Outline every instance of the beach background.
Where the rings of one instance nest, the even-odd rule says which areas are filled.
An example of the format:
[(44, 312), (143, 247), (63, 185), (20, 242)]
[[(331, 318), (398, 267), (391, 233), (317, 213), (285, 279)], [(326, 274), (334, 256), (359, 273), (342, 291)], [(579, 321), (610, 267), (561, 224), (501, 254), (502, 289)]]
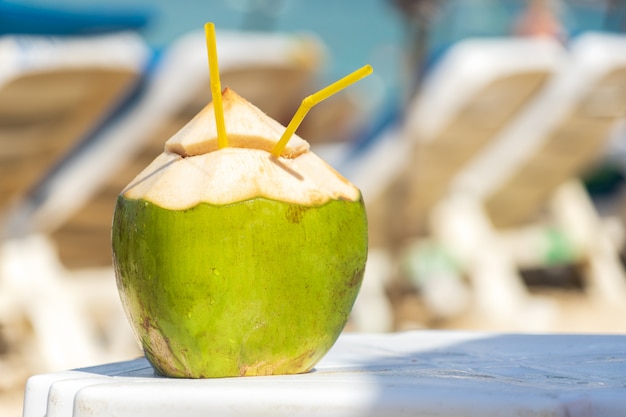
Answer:
[[(147, 24), (138, 31), (151, 49), (153, 63), (157, 63), (168, 47), (188, 33), (201, 31), (206, 22), (214, 22), (218, 31), (227, 31), (301, 33), (315, 36), (324, 48), (324, 58), (314, 86), (322, 87), (367, 64), (374, 68), (374, 74), (348, 89), (356, 110), (366, 116), (358, 118), (359, 125), (341, 140), (366, 146), (377, 141), (381, 133), (393, 123), (416, 92), (422, 79), (450, 46), (463, 39), (471, 37), (506, 37), (514, 33), (516, 23), (527, 3), (521, 0), (486, 0), (422, 1), (427, 7), (418, 14), (406, 12), (414, 2), (407, 0), (159, 0), (0, 0), (0, 5), (9, 3), (44, 9), (48, 8), (106, 13), (112, 10), (133, 10), (148, 17)], [(585, 306), (579, 276), (568, 266), (524, 271), (526, 283), (546, 299), (557, 300), (562, 312), (560, 319), (549, 331), (626, 332), (626, 321), (613, 310), (595, 311)], [(551, 1), (562, 28), (558, 35), (563, 43), (589, 30), (623, 32), (626, 13), (626, 1)], [(416, 289), (404, 282), (388, 289), (388, 295), (393, 303), (395, 330), (436, 328), (485, 330), (483, 323), (463, 317), (448, 321), (433, 319)], [(24, 383), (30, 372), (44, 372), (43, 368), (29, 367), (11, 360), (11, 356), (19, 350), (19, 359), (38, 353), (27, 343), (22, 346), (0, 346), (0, 416), (15, 417), (21, 413)], [(623, 182), (622, 176), (609, 190), (592, 195), (600, 211), (624, 217), (618, 206), (622, 204)], [(622, 175), (625, 158), (620, 154), (626, 147), (615, 146), (613, 150), (613, 174)], [(117, 356), (109, 356), (106, 360), (125, 360), (141, 352), (134, 346), (118, 350)], [(25, 323), (24, 334), (12, 334), (13, 340), (29, 340), (27, 333), (32, 330)], [(512, 327), (504, 330), (519, 331), (520, 327)], [(111, 307), (119, 313), (122, 305)], [(211, 94), (207, 89), (207, 102)]]

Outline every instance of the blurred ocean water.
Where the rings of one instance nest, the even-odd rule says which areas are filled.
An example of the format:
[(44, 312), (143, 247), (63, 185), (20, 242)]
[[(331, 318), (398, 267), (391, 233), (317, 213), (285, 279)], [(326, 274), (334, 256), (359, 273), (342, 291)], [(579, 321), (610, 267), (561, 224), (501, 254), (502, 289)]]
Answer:
[[(218, 29), (305, 32), (315, 33), (328, 47), (328, 58), (324, 71), (325, 81), (330, 82), (367, 63), (374, 65), (375, 76), (364, 84), (371, 94), (380, 94), (381, 89), (393, 96), (399, 88), (405, 87), (412, 74), (405, 70), (415, 63), (404, 61), (416, 40), (415, 22), (401, 12), (398, 4), (417, 4), (415, 0), (141, 0), (0, 0), (16, 4), (82, 10), (133, 9), (147, 12), (150, 16), (148, 25), (142, 32), (149, 44), (156, 48), (162, 48), (184, 34), (196, 30), (201, 30), (205, 22), (213, 21)], [(468, 36), (505, 36), (510, 34), (516, 18), (527, 4), (527, 0), (432, 0), (427, 18), (420, 21), (428, 23), (427, 48), (432, 52)], [(623, 31), (626, 2), (619, 0), (552, 0), (557, 14), (569, 35), (586, 30), (610, 30)]]
[[(400, 106), (411, 93), (419, 74), (424, 70), (419, 62), (428, 65), (447, 46), (466, 37), (477, 36), (507, 36), (512, 34), (515, 23), (527, 4), (527, 0), (420, 0), (424, 4), (430, 4), (419, 21), (401, 10), (400, 5), (415, 5), (419, 0), (134, 0), (0, 0), (0, 4), (13, 3), (34, 7), (85, 10), (134, 10), (147, 13), (150, 17), (142, 33), (149, 44), (156, 50), (164, 48), (181, 36), (192, 31), (200, 31), (207, 20), (214, 22), (218, 30), (246, 30), (314, 33), (328, 49), (322, 72), (322, 82), (329, 83), (366, 64), (371, 64), (376, 72), (352, 89), (368, 100), (360, 100), (375, 113), (382, 109)], [(603, 30), (624, 31), (626, 11), (626, 0), (549, 0), (568, 37), (587, 30)], [(426, 58), (419, 60), (414, 55), (417, 43), (424, 41)]]
[(387, 0), (345, 0), (341, 1), (325, 0), (314, 1), (306, 0), (175, 0), (11, 0), (12, 3), (46, 7), (86, 9), (93, 8), (105, 8), (145, 10), (150, 13), (149, 25), (142, 32), (150, 45), (156, 48), (164, 47), (185, 33), (201, 29), (206, 21), (215, 22), (217, 29), (301, 32), (314, 32), (328, 47), (328, 61), (325, 71), (328, 78), (335, 79), (367, 63), (372, 63), (378, 73), (387, 76), (396, 71), (398, 49), (402, 42), (402, 24), (397, 12)]

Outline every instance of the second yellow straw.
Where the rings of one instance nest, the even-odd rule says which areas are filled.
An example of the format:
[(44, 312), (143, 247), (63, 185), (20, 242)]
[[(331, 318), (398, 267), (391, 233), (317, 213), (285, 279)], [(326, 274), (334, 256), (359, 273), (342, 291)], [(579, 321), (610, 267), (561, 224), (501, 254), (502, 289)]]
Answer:
[(310, 109), (315, 105), (357, 81), (371, 74), (374, 71), (370, 65), (366, 65), (359, 69), (304, 99), (290, 122), (286, 128), (283, 134), (272, 150), (273, 156), (279, 156), (286, 146), (291, 137), (295, 132)]

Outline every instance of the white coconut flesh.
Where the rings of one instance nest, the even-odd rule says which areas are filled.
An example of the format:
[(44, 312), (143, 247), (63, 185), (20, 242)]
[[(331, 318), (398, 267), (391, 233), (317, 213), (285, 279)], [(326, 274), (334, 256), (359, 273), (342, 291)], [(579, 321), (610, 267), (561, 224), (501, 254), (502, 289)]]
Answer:
[(311, 151), (307, 142), (294, 134), (279, 157), (273, 157), (271, 151), (284, 132), (284, 127), (230, 89), (225, 89), (222, 98), (228, 146), (219, 150), (213, 104), (208, 105), (186, 125), (166, 142), (165, 150), (129, 184), (123, 192), (124, 197), (130, 199), (142, 199), (172, 210), (183, 210), (201, 203), (224, 205), (260, 197), (296, 204), (311, 206), (321, 205), (331, 200), (343, 199), (356, 202), (360, 197), (360, 191), (325, 162)]

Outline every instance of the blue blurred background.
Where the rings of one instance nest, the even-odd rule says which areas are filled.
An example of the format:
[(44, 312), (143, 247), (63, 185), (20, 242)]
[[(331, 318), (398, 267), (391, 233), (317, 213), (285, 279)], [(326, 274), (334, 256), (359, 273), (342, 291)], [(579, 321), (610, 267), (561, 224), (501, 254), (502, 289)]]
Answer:
[[(327, 48), (328, 55), (321, 73), (321, 82), (328, 84), (368, 62), (375, 68), (375, 74), (358, 86), (371, 98), (374, 111), (401, 105), (414, 91), (421, 76), (447, 47), (466, 37), (509, 36), (514, 32), (516, 22), (528, 4), (523, 0), (318, 0), (207, 0), (132, 0), (0, 0), (0, 33), (20, 33), (75, 34), (107, 31), (126, 27), (138, 29), (157, 54), (184, 34), (201, 29), (205, 22), (213, 21), (218, 29), (253, 31), (306, 32), (315, 34)], [(570, 0), (550, 1), (562, 27), (564, 40), (588, 30), (625, 31), (626, 2), (621, 0)]]

